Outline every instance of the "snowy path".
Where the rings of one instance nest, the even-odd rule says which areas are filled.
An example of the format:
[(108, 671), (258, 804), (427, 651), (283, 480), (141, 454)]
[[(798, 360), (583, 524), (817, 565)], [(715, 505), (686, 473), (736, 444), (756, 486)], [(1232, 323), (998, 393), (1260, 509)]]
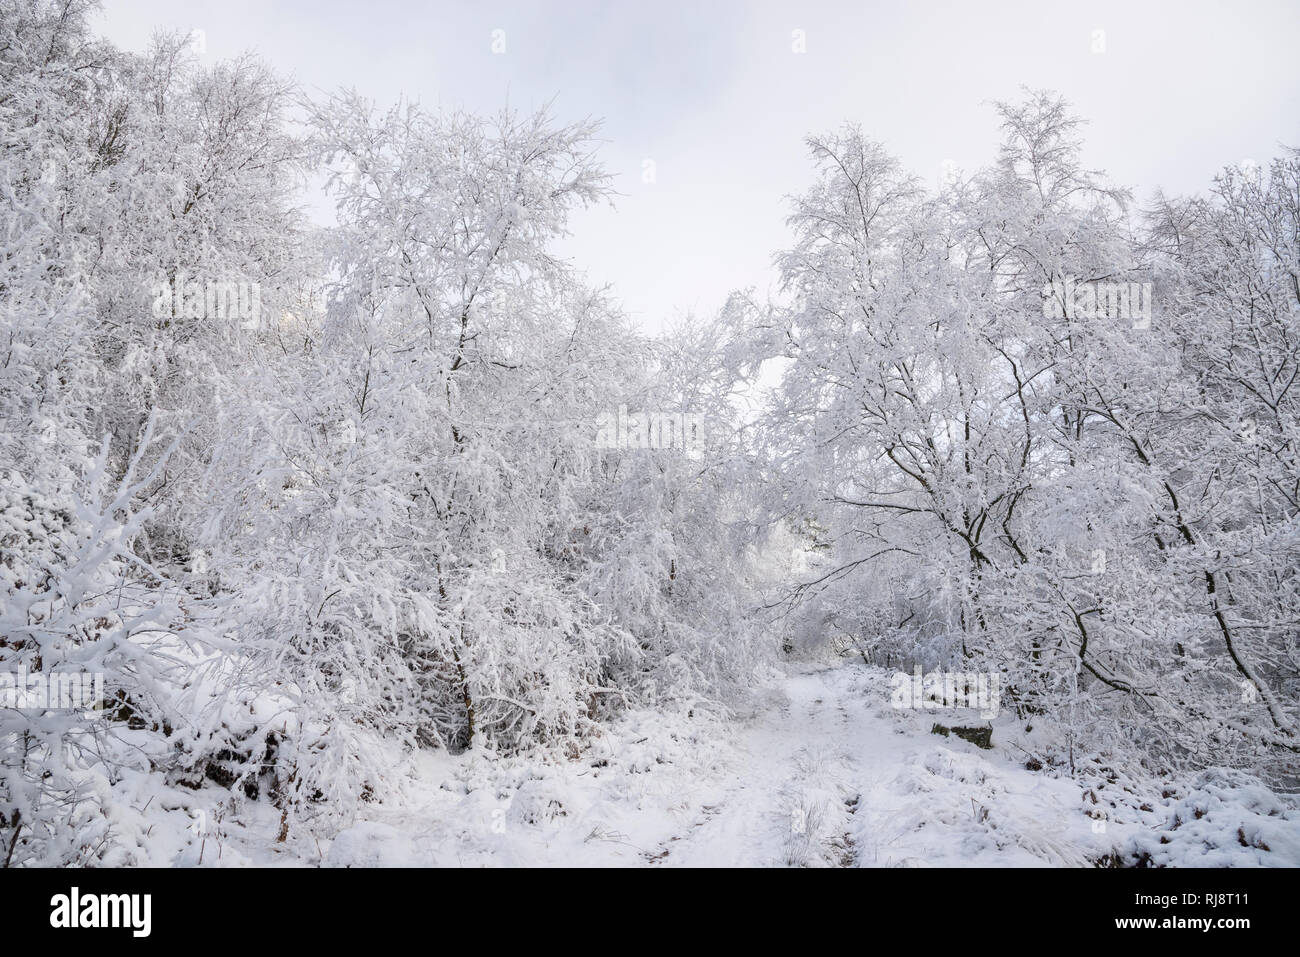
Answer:
[[(690, 831), (672, 838), (662, 862), (682, 865), (895, 866), (969, 863), (974, 854), (988, 864), (1085, 864), (1083, 855), (1068, 848), (1069, 843), (1090, 843), (1091, 828), (1072, 785), (1005, 766), (962, 741), (927, 734), (935, 716), (891, 712), (878, 677), (851, 666), (789, 677), (782, 685), (787, 701), (760, 716), (738, 739), (734, 781)], [(1021, 826), (1003, 841), (989, 806), (997, 796), (1002, 814), (1014, 807)], [(1029, 848), (1020, 845), (1027, 822), (1033, 838)]]
[[(1113, 818), (1118, 786), (1093, 785), (1102, 803), (1090, 803), (1089, 787), (1068, 778), (1025, 769), (1024, 755), (998, 741), (1018, 730), (1008, 717), (995, 722), (994, 751), (930, 733), (936, 714), (890, 709), (887, 672), (850, 663), (831, 669), (791, 674), (780, 680), (749, 719), (725, 724), (645, 713), (623, 722), (579, 761), (547, 765), (480, 755), (425, 755), (412, 801), (402, 808), (382, 809), (337, 837), (322, 861), (327, 864), (681, 866), (1086, 866), (1132, 835), (1153, 840), (1152, 827), (1177, 817), (1179, 800), (1211, 801), (1193, 794), (1143, 808), (1152, 814)], [(1190, 838), (1183, 863), (1282, 863), (1300, 856), (1300, 826), (1260, 805), (1259, 814), (1224, 804), (1220, 822), (1193, 836), (1187, 827), (1174, 836)], [(1266, 836), (1285, 854), (1267, 855), (1237, 842), (1238, 826), (1270, 828)], [(1099, 807), (1108, 807), (1109, 831), (1093, 823)]]
[(1095, 844), (1074, 784), (1031, 773), (961, 741), (928, 734), (934, 716), (890, 710), (884, 673), (851, 665), (785, 677), (756, 716), (734, 725), (707, 725), (696, 738), (646, 716), (609, 741), (607, 757), (595, 750), (586, 762), (546, 767), (478, 757), (429, 756), (419, 806), (383, 811), (339, 836), (328, 854), (328, 863), (657, 865), (661, 866), (903, 866), (975, 863), (1084, 864), (1083, 847)]
[(838, 829), (861, 808), (859, 784), (879, 777), (881, 766), (897, 759), (890, 733), (863, 708), (835, 693), (825, 672), (791, 677), (783, 685), (787, 701), (762, 715), (738, 738), (732, 771), (736, 777), (715, 804), (706, 806), (694, 829), (672, 837), (664, 847), (663, 864), (723, 866), (742, 865), (804, 864), (828, 841), (839, 863), (854, 863), (858, 853), (849, 829)]

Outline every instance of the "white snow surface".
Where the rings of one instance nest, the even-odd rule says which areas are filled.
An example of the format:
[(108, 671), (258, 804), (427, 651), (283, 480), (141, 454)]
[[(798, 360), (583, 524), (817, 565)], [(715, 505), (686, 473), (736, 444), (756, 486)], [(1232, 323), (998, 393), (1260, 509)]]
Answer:
[[(379, 866), (1090, 866), (1110, 857), (1165, 866), (1295, 866), (1300, 863), (1300, 809), (1241, 772), (1211, 769), (1179, 783), (1144, 780), (1120, 773), (1095, 757), (1077, 760), (1075, 774), (1053, 763), (1029, 771), (1026, 755), (1044, 752), (1013, 715), (995, 720), (992, 751), (930, 732), (934, 723), (977, 724), (976, 716), (891, 710), (888, 672), (851, 662), (828, 668), (798, 667), (774, 676), (750, 714), (726, 719), (703, 713), (636, 712), (621, 720), (582, 754), (543, 762), (535, 755), (506, 758), (478, 750), (457, 756), (427, 751), (417, 757), (404, 799), (376, 806), (331, 840), (299, 835), (275, 844), (276, 817), (269, 807), (246, 807), (221, 835), (209, 834), (202, 865)], [(178, 864), (200, 864), (196, 836), (171, 859)]]

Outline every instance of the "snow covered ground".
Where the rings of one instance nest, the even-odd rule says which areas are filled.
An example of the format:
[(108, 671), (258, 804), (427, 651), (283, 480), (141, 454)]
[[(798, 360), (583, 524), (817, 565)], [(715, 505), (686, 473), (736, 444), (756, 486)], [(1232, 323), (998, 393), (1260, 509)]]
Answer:
[(278, 813), (263, 801), (229, 805), (229, 793), (209, 784), (197, 792), (168, 787), (143, 798), (136, 826), (154, 864), (189, 866), (710, 866), (911, 867), (957, 866), (1300, 866), (1300, 808), (1241, 772), (1213, 768), (1179, 781), (1157, 781), (1109, 764), (1100, 756), (1077, 756), (1073, 777), (1044, 727), (1028, 733), (1024, 723), (1005, 713), (993, 722), (992, 751), (930, 731), (935, 723), (981, 724), (974, 713), (917, 712), (890, 708), (890, 672), (848, 661), (833, 667), (794, 666), (773, 675), (749, 714), (725, 718), (703, 711), (636, 712), (611, 724), (606, 734), (579, 755), (503, 757), (486, 752), (422, 752), (415, 761), (402, 799), (374, 805), (331, 840), (298, 832), (277, 844)]
[(754, 714), (729, 722), (714, 718), (641, 714), (619, 723), (612, 734), (576, 761), (548, 764), (478, 755), (425, 755), (405, 806), (379, 808), (301, 862), (340, 866), (394, 865), (797, 866), (1090, 866), (1117, 853), (1124, 863), (1196, 866), (1294, 866), (1300, 863), (1300, 811), (1234, 771), (1206, 772), (1188, 783), (1136, 783), (1096, 761), (1073, 780), (1058, 767), (1029, 770), (1014, 718), (1005, 715), (994, 723), (994, 750), (929, 733), (937, 714), (890, 709), (887, 672), (848, 663), (829, 669), (793, 671), (776, 679)]

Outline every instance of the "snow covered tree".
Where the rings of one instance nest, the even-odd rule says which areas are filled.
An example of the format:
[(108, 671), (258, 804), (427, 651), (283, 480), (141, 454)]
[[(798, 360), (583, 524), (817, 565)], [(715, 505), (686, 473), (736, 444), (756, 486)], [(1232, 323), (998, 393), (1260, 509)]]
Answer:
[(1030, 93), (1022, 103), (999, 105), (1005, 136), (997, 164), (927, 199), (889, 156), (854, 129), (809, 141), (820, 178), (793, 208), (796, 245), (779, 258), (790, 303), (772, 310), (745, 309), (737, 333), (784, 367), (765, 443), (782, 487), (771, 514), (821, 528), (827, 546), (788, 597), (803, 604), (807, 630), (843, 634), (857, 649), (900, 663), (950, 664), (999, 672), (1007, 701), (1025, 713), (1051, 712), (1073, 734), (1134, 745), (1166, 759), (1256, 763), (1294, 750), (1294, 710), (1274, 686), (1294, 687), (1294, 640), (1288, 637), (1294, 521), (1290, 391), (1295, 325), (1293, 156), (1276, 163), (1267, 182), (1231, 172), (1220, 180), (1214, 201), (1162, 202), (1144, 239), (1131, 222), (1131, 197), (1079, 163), (1079, 122), (1052, 94)]

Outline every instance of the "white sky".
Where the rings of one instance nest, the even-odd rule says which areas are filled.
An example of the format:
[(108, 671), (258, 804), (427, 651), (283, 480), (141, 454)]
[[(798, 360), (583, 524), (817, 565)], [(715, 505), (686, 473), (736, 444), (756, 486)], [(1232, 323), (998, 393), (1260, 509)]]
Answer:
[[(803, 189), (811, 177), (802, 137), (852, 120), (895, 153), (912, 172), (936, 183), (945, 159), (970, 170), (991, 160), (998, 135), (989, 100), (1015, 98), (1021, 84), (1058, 90), (1090, 121), (1086, 160), (1145, 198), (1157, 184), (1173, 194), (1203, 190), (1220, 165), (1249, 158), (1264, 164), (1284, 144), (1300, 146), (1300, 0), (1170, 0), (1060, 4), (1045, 0), (982, 2), (756, 2), (718, 0), (471, 2), (467, 0), (105, 0), (98, 30), (121, 47), (141, 50), (156, 27), (203, 30), (209, 59), (252, 49), (309, 88), (353, 87), (384, 105), (402, 95), (427, 105), (492, 111), (506, 102), (526, 110), (554, 97), (557, 118), (604, 117), (602, 161), (616, 177), (617, 204), (579, 214), (564, 248), (595, 282), (610, 282), (630, 313), (652, 331), (684, 313), (713, 311), (732, 288), (772, 286), (771, 253), (787, 244), (785, 196)], [(505, 31), (505, 53), (492, 53), (492, 31)], [(806, 53), (792, 52), (792, 30), (806, 35)], [(643, 161), (655, 163), (655, 183), (643, 183)], [(1093, 53), (1094, 30), (1104, 30), (1105, 52)]]

